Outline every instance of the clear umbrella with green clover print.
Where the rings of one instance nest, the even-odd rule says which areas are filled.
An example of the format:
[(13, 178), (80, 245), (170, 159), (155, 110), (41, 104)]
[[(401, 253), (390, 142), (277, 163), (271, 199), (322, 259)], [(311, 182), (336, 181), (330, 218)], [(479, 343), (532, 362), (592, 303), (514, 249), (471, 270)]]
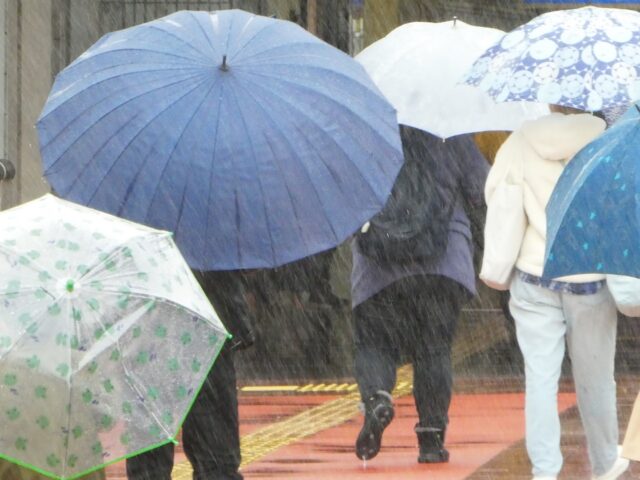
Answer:
[(174, 243), (170, 233), (155, 230), (47, 195), (41, 198), (0, 213), (0, 457), (58, 479), (72, 479), (113, 462), (175, 440), (175, 436), (228, 335)]

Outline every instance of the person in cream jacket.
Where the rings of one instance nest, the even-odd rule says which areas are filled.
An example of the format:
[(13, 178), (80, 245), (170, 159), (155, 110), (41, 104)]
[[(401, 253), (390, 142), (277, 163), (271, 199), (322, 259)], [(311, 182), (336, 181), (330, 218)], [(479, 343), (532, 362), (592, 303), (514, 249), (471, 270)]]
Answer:
[[(550, 114), (535, 120), (526, 122), (506, 140), (499, 150), (485, 186), (485, 196), (488, 212), (499, 206), (491, 203), (506, 201), (497, 193), (505, 184), (522, 197), (500, 206), (502, 212), (512, 210), (502, 221), (487, 222), (485, 229), (485, 252), (480, 278), (492, 288), (509, 289), (511, 296), (509, 307), (515, 321), (518, 343), (525, 361), (526, 397), (525, 415), (526, 427), (526, 444), (535, 480), (555, 480), (562, 467), (562, 455), (560, 449), (560, 424), (557, 406), (558, 383), (566, 344), (571, 359), (579, 410), (587, 439), (589, 455), (594, 480), (617, 479), (628, 468), (628, 461), (619, 458), (614, 364), (617, 318), (615, 304), (607, 288), (603, 275), (580, 275), (555, 279), (542, 278), (546, 236), (546, 205), (565, 166), (577, 152), (604, 131), (606, 124), (601, 119), (586, 113), (564, 114), (568, 109), (552, 106)], [(514, 225), (505, 224), (508, 218), (520, 218)], [(503, 246), (506, 237), (512, 245)]]

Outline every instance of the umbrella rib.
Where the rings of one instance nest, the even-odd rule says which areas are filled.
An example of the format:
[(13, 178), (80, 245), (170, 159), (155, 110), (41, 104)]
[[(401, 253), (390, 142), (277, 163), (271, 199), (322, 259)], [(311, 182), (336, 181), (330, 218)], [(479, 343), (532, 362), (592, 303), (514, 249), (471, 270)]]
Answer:
[[(104, 182), (107, 178), (109, 173), (114, 169), (116, 165), (120, 160), (127, 149), (145, 130), (151, 122), (150, 122), (142, 128), (135, 135), (122, 150), (118, 156), (113, 162), (91, 196), (89, 202), (91, 202)], [(192, 92), (207, 81), (206, 79), (200, 83), (186, 93), (169, 106), (158, 113), (151, 121), (153, 121), (169, 109), (181, 101)], [(175, 146), (167, 160), (162, 172), (163, 174), (170, 162), (169, 161), (174, 152), (176, 147), (189, 124), (193, 120), (193, 115), (186, 124)], [(205, 96), (207, 96), (215, 84), (214, 82)], [(149, 157), (147, 156), (145, 160)]]
[[(142, 112), (138, 112), (138, 114), (131, 118), (119, 128), (116, 134), (106, 140), (94, 154), (94, 158), (108, 145), (110, 140), (116, 136), (120, 132), (127, 128), (130, 124), (139, 118)], [(93, 163), (93, 158), (90, 158), (76, 173), (76, 175), (71, 185), (68, 189), (67, 193), (73, 190), (84, 173)], [(104, 181), (107, 178), (105, 174), (102, 178), (91, 195), (89, 202), (91, 202), (97, 193), (99, 187), (101, 187)], [(125, 151), (126, 146), (120, 152), (116, 158), (109, 167), (107, 171), (108, 172), (112, 171), (115, 166), (115, 164), (122, 156)], [(128, 146), (143, 132), (148, 123), (140, 129), (127, 145)], [(176, 103), (174, 103), (157, 113), (151, 120), (155, 119)], [(193, 88), (184, 94), (187, 95), (200, 86), (198, 84), (193, 87)], [(47, 173), (51, 174), (53, 165), (47, 171)], [(69, 148), (75, 144), (75, 141)], [(62, 155), (58, 158), (58, 159), (62, 158)]]
[[(127, 375), (123, 378), (127, 384), (140, 398), (144, 398), (145, 394), (132, 382), (128, 379), (137, 379), (124, 362), (124, 356), (121, 356), (119, 360), (120, 364)], [(180, 304), (166, 298), (162, 298), (164, 305), (170, 305), (177, 309), (183, 309), (199, 319), (204, 323), (209, 323), (207, 318), (187, 306)], [(162, 429), (169, 438), (173, 438), (174, 432), (168, 431), (156, 413), (150, 409), (147, 403), (141, 401), (141, 405), (154, 420)], [(141, 292), (132, 291), (128, 294), (133, 297), (145, 300), (157, 301), (160, 297)], [(108, 286), (100, 291), (103, 294), (121, 295), (120, 291), (110, 289)], [(217, 328), (215, 325), (210, 325), (212, 330), (215, 330), (223, 336), (225, 336), (226, 332)], [(107, 333), (107, 330), (100, 320), (100, 315), (96, 315), (97, 320)], [(138, 380), (139, 385), (145, 383)], [(118, 338), (115, 342), (119, 342)]]
[[(147, 24), (146, 28), (156, 30), (162, 32), (167, 35), (172, 37), (191, 48), (196, 53), (201, 57), (206, 60), (210, 60), (210, 58), (203, 54), (203, 52), (197, 48), (192, 44), (185, 39), (167, 30), (162, 29), (155, 25)], [(210, 46), (212, 44), (209, 42)]]
[[(196, 107), (184, 126), (167, 159), (163, 167), (159, 178), (163, 177), (171, 162), (171, 159), (189, 126), (205, 103), (206, 98), (210, 95), (217, 83), (218, 82), (212, 82), (209, 88), (203, 96), (200, 102)], [(156, 197), (160, 191), (157, 185), (149, 203), (150, 207), (154, 202)], [(145, 217), (145, 221), (148, 219), (149, 209)], [(185, 189), (186, 187), (186, 181), (185, 183)]]
[[(29, 334), (26, 328), (19, 336), (11, 346), (11, 347), (4, 352), (5, 353), (0, 354), (0, 362), (2, 362), (15, 348), (22, 339)], [(33, 324), (40, 325), (35, 319), (41, 316), (45, 313), (46, 309), (44, 308), (34, 314), (33, 319), (32, 326)], [(56, 297), (51, 296), (54, 298)]]
[[(121, 78), (126, 76), (152, 72), (170, 70), (175, 70), (182, 71), (182, 68), (172, 69), (145, 70), (127, 73), (116, 77), (110, 77), (83, 89), (77, 92), (67, 99), (44, 116), (37, 122), (40, 124), (53, 113), (64, 107), (67, 103), (75, 98), (79, 95), (88, 91), (90, 88), (97, 87), (103, 83), (108, 82), (116, 78)], [(73, 123), (73, 121), (98, 104), (94, 103), (88, 105), (66, 125), (58, 131), (54, 137), (45, 144), (40, 147), (45, 148), (63, 134), (68, 127)], [(165, 85), (156, 88), (159, 89), (178, 84), (178, 83), (195, 78), (202, 74), (200, 73), (194, 75), (190, 75), (179, 80), (173, 83), (163, 84)], [(107, 100), (122, 93), (122, 90), (118, 90), (101, 99), (100, 102)], [(175, 76), (162, 79), (165, 81), (172, 81), (181, 76)], [(155, 91), (156, 89), (144, 92)], [(123, 102), (120, 106), (127, 102)], [(101, 71), (107, 70), (106, 68)]]
[[(280, 95), (271, 91), (271, 95), (277, 97), (281, 102), (283, 104), (289, 105), (289, 107), (303, 115), (309, 122), (318, 127), (319, 131), (323, 132), (327, 139), (342, 151), (343, 151), (334, 139), (325, 133), (323, 131), (307, 110), (303, 110), (299, 109), (289, 101), (289, 97)], [(389, 143), (374, 129), (370, 127), (368, 129), (372, 132), (385, 143)], [(367, 182), (365, 182), (373, 196), (377, 198), (377, 194), (371, 185)], [(344, 106), (334, 101), (329, 96), (324, 96), (323, 98), (327, 99), (337, 105), (344, 108)], [(357, 164), (351, 162), (354, 167), (359, 171), (361, 175), (365, 178), (362, 171)], [(358, 116), (350, 110), (347, 110), (352, 116)], [(254, 89), (247, 89), (247, 90), (251, 96)], [(310, 89), (306, 89), (313, 93), (320, 95), (319, 93)], [(379, 199), (383, 205), (387, 199)], [(297, 85), (291, 82), (287, 82), (295, 86)], [(361, 149), (366, 151), (366, 147)], [(345, 158), (349, 158), (345, 153)], [(254, 85), (259, 88), (257, 83)]]
[[(52, 168), (70, 149), (77, 141), (81, 139), (86, 132), (95, 126), (107, 116), (122, 107), (147, 95), (168, 87), (172, 87), (184, 82), (189, 81), (199, 76), (200, 75), (192, 75), (181, 80), (171, 83), (162, 85), (146, 91), (135, 96), (127, 99), (109, 111), (105, 113), (85, 128), (83, 132), (69, 145), (47, 169), (46, 173), (50, 172)], [(64, 127), (66, 129), (70, 124)], [(197, 88), (198, 84), (193, 88)]]
[[(293, 199), (289, 186), (284, 179), (283, 170), (277, 162), (272, 163), (280, 173), (280, 176), (283, 180), (293, 215), (295, 216), (295, 225), (301, 238), (305, 245), (305, 251), (308, 251), (308, 245), (301, 226), (300, 217), (296, 203)], [(266, 142), (272, 154), (272, 158), (279, 158), (272, 143), (270, 137), (265, 135)], [(292, 147), (288, 140), (284, 139), (288, 143), (291, 151), (295, 155)], [(262, 111), (266, 111), (264, 107), (256, 102)], [(271, 122), (273, 123), (272, 117), (268, 117)], [(277, 264), (277, 258), (275, 263)]]
[(190, 15), (193, 19), (209, 45), (213, 56), (217, 50), (214, 46), (202, 25), (200, 23), (197, 16), (191, 11), (189, 13)]
[[(329, 215), (311, 175), (302, 162), (300, 162), (315, 193), (316, 198), (324, 211), (327, 222), (334, 236), (334, 241), (339, 242), (340, 240), (332, 223)], [(246, 94), (253, 99), (256, 104), (261, 108), (263, 112), (275, 129), (276, 124), (269, 109), (265, 108), (252, 93), (249, 89), (245, 89)], [(294, 124), (295, 129), (303, 135), (301, 135), (309, 146), (311, 143), (304, 134), (298, 125)], [(282, 136), (288, 144), (289, 148), (294, 156), (296, 152), (286, 136), (282, 134)], [(327, 169), (330, 170), (320, 155), (319, 157), (320, 160)], [(295, 203), (291, 197), (290, 191), (289, 195), (295, 210)], [(275, 151), (273, 157), (276, 158)], [(269, 144), (271, 148), (270, 141)], [(312, 149), (318, 151), (314, 148)], [(288, 186), (287, 189), (289, 191)]]
[(117, 53), (118, 54), (125, 52), (143, 52), (147, 54), (151, 53), (164, 55), (171, 57), (188, 61), (187, 64), (192, 63), (209, 66), (211, 64), (201, 64), (199, 59), (195, 59), (195, 58), (162, 51), (160, 50), (155, 50), (147, 48), (140, 48), (129, 47), (125, 48), (116, 48), (93, 54), (83, 58), (79, 58), (77, 62), (72, 64), (64, 70), (66, 74), (89, 60), (93, 60), (104, 55)]
[[(134, 376), (124, 363), (124, 357), (120, 355), (119, 362), (126, 374), (124, 380), (127, 385), (136, 393), (139, 398), (144, 398), (145, 396), (133, 383), (129, 381), (129, 378), (134, 378)], [(155, 423), (161, 427), (168, 437), (172, 438), (172, 432), (168, 432), (156, 414), (149, 408), (145, 402), (140, 402), (143, 408), (146, 410), (150, 417), (154, 419)], [(139, 298), (150, 299), (155, 301), (158, 297), (147, 295), (141, 293), (138, 293), (131, 295)], [(105, 324), (101, 322), (100, 315), (96, 315), (95, 318), (98, 323), (105, 333), (108, 335), (108, 329)], [(116, 295), (121, 295), (121, 292), (106, 289), (101, 290), (102, 294), (106, 293)], [(167, 301), (166, 302), (179, 307), (179, 305), (173, 302)], [(119, 336), (115, 341), (119, 347)], [(191, 311), (186, 306), (185, 309)]]
[[(46, 270), (43, 266), (39, 265), (36, 261), (28, 257), (27, 253), (19, 250), (14, 250), (4, 245), (0, 244), (0, 251), (2, 251), (9, 256), (18, 255), (29, 259), (29, 261), (22, 265), (29, 268), (33, 271), (37, 273), (45, 272)], [(33, 288), (34, 291), (40, 289), (41, 289), (55, 298), (52, 294), (40, 286), (36, 287), (31, 287), (31, 286), (27, 288)], [(4, 295), (7, 293), (0, 293), (0, 295)]]
[[(295, 42), (293, 45), (289, 44), (276, 45), (256, 52), (248, 56), (239, 58), (244, 66), (252, 63), (249, 61), (257, 57), (262, 57), (275, 50), (282, 49), (286, 50), (291, 48), (294, 45), (310, 46), (317, 47), (323, 47), (326, 49), (334, 48), (317, 41), (315, 38), (308, 38)], [(318, 57), (324, 62), (330, 59), (328, 54), (320, 55), (315, 55), (307, 53), (297, 53), (295, 54), (286, 55), (294, 58), (309, 57)], [(268, 60), (264, 63), (271, 64)], [(335, 51), (330, 53), (335, 54)]]
[[(256, 170), (256, 178), (260, 187), (260, 193), (263, 200), (262, 205), (263, 214), (266, 220), (267, 230), (269, 237), (269, 243), (273, 263), (277, 263), (277, 256), (274, 247), (274, 241), (271, 229), (271, 223), (269, 219), (269, 214), (266, 207), (266, 196), (264, 186), (260, 178), (254, 145), (252, 139), (252, 135), (247, 135), (247, 140), (251, 148), (253, 154), (252, 156)], [(245, 131), (249, 131), (245, 118), (240, 107), (236, 93), (230, 88), (230, 94), (234, 99)], [(236, 203), (236, 222), (238, 222), (238, 206)], [(240, 248), (238, 244), (238, 251), (240, 254)], [(237, 190), (236, 192), (236, 202), (237, 200)], [(239, 228), (237, 231), (240, 232)]]
[[(352, 115), (357, 117), (357, 114), (355, 113), (344, 104), (333, 99), (330, 95), (301, 84), (297, 83), (289, 78), (269, 74), (261, 72), (251, 72), (256, 76), (268, 78), (274, 81), (289, 85), (293, 88), (300, 90), (309, 92), (312, 94), (320, 96), (323, 100), (331, 103), (340, 109), (347, 112)], [(306, 67), (306, 69), (316, 69), (324, 71), (329, 71), (350, 81), (362, 88), (363, 87), (374, 96), (382, 103), (389, 103), (378, 91), (374, 91), (370, 89), (366, 85), (339, 72), (320, 67)], [(310, 111), (306, 110), (300, 112), (311, 120), (311, 116)], [(382, 140), (385, 139), (373, 128), (369, 129)], [(379, 119), (384, 120), (380, 115), (378, 115), (376, 110), (373, 110), (373, 114)], [(287, 100), (290, 98), (278, 95), (279, 98)], [(367, 105), (362, 102), (362, 107), (368, 109)], [(254, 81), (254, 85), (260, 85), (260, 82)], [(249, 78), (246, 79), (250, 82)], [(393, 107), (389, 104), (392, 109)]]
[[(222, 84), (219, 94), (220, 104), (217, 110), (215, 129), (214, 143), (213, 146), (211, 164), (211, 168), (209, 176), (209, 184), (207, 201), (207, 205), (211, 205), (212, 197), (212, 188), (214, 171), (215, 163), (215, 156), (217, 148), (219, 127), (221, 115), (220, 116), (221, 109), (221, 105), (223, 97), (224, 89), (225, 84)], [(205, 239), (211, 238), (209, 235), (210, 224), (211, 216), (207, 208), (206, 216), (205, 235)]]
[[(67, 194), (73, 190), (85, 172), (89, 167), (94, 165), (95, 157), (97, 157), (104, 148), (108, 145), (110, 140), (124, 130), (129, 127), (129, 125), (138, 119), (142, 112), (138, 112), (136, 115), (128, 119), (125, 123), (120, 126), (113, 136), (106, 139), (91, 158), (89, 157), (82, 167), (75, 171), (75, 176), (71, 184), (68, 188), (66, 192), (59, 192), (62, 193)], [(64, 153), (45, 171), (45, 175), (50, 175), (57, 172), (52, 171), (53, 166), (63, 157)], [(73, 145), (82, 137), (75, 141)]]
[[(64, 468), (63, 470), (66, 474), (67, 464), (67, 459), (69, 458), (70, 442), (68, 442), (68, 435), (71, 430), (72, 412), (71, 408), (72, 402), (72, 396), (73, 388), (72, 375), (70, 375), (67, 381), (68, 387), (68, 400), (67, 405), (69, 405), (69, 409), (67, 419), (66, 440), (64, 460)], [(67, 349), (68, 357), (67, 364), (72, 368), (72, 363), (71, 349)], [(79, 331), (78, 326), (75, 321), (71, 321), (77, 338), (81, 338), (78, 335)], [(72, 318), (72, 315), (67, 315), (67, 318)], [(73, 306), (70, 307), (73, 309)]]
[[(340, 71), (320, 65), (305, 65), (304, 70), (316, 70), (322, 73), (328, 72), (336, 76), (343, 78), (352, 83), (357, 84), (359, 88), (365, 89), (372, 95), (380, 98), (384, 98), (375, 84), (371, 81), (364, 81), (364, 79), (369, 79), (369, 75), (364, 68), (358, 62), (358, 67), (362, 69), (363, 81), (354, 77), (347, 75)], [(250, 70), (248, 74), (265, 77), (276, 80), (288, 82), (296, 86), (302, 86), (294, 82), (288, 78), (280, 75)], [(268, 66), (285, 66), (296, 67), (296, 62), (284, 63), (267, 61), (263, 63), (253, 63), (251, 66), (263, 65)], [(301, 55), (288, 55), (293, 58), (316, 58), (321, 62), (326, 62), (332, 59), (319, 55), (299, 54)], [(238, 69), (244, 67), (244, 65), (236, 67)], [(363, 106), (366, 106), (363, 101)]]
[[(251, 42), (255, 41), (258, 36), (263, 34), (267, 31), (273, 28), (282, 28), (282, 21), (273, 21), (273, 22), (254, 33), (254, 35), (249, 38), (240, 46), (235, 51), (242, 52)], [(321, 43), (320, 39), (316, 39), (316, 42), (309, 41), (315, 39), (312, 34), (304, 30), (300, 27), (296, 25), (296, 27), (301, 29), (303, 33), (309, 35), (310, 39), (305, 41), (304, 43)], [(252, 56), (248, 57), (239, 57), (244, 62), (247, 58), (251, 58)], [(255, 53), (258, 55), (270, 49)], [(292, 45), (288, 44), (287, 45), (283, 45), (283, 47), (289, 47)], [(329, 46), (329, 48), (335, 48), (330, 46)]]

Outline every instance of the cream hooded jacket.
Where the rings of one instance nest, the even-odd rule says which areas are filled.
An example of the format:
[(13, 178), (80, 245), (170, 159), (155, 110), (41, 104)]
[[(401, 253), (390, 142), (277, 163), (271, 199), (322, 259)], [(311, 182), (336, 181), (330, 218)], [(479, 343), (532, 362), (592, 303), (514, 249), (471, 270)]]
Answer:
[[(521, 183), (524, 198), (522, 202), (527, 221), (515, 266), (519, 270), (538, 276), (542, 275), (543, 270), (546, 235), (546, 218), (545, 209), (554, 187), (568, 161), (582, 148), (604, 131), (606, 125), (604, 121), (589, 114), (578, 114), (566, 115), (559, 113), (552, 113), (536, 120), (525, 122), (519, 130), (513, 132), (500, 148), (488, 176), (485, 188), (485, 198), (489, 209), (495, 189), (502, 182), (513, 184)], [(564, 277), (559, 280), (579, 283), (593, 281), (604, 278), (604, 276), (587, 274)], [(489, 264), (485, 256), (480, 276), (490, 287), (501, 289), (508, 286), (494, 285), (487, 278), (487, 272), (491, 272), (496, 266)], [(500, 231), (495, 231), (485, 228), (485, 247), (504, 233)], [(511, 162), (520, 162), (516, 169), (511, 167)]]

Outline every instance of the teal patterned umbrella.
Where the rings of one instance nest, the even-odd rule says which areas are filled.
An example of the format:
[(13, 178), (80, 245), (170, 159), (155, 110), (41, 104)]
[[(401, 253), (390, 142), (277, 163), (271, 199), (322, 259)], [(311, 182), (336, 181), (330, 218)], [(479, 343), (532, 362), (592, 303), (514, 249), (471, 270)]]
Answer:
[(0, 213), (0, 457), (58, 479), (73, 479), (107, 464), (175, 440), (176, 435), (207, 374), (228, 335), (174, 243), (170, 233), (155, 230), (47, 195), (36, 200)]

